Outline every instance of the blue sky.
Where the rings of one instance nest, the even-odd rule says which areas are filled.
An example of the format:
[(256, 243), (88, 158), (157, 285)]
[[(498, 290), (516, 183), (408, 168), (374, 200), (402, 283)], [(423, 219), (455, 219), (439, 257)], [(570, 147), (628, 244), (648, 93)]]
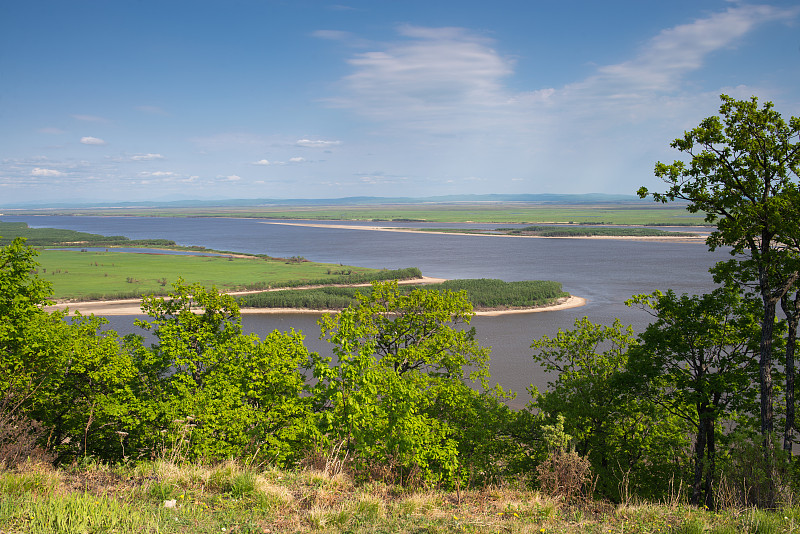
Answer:
[(773, 101), (784, 117), (800, 115), (800, 7), (793, 0), (752, 3), (733, 1), (553, 1), (523, 0), (473, 1), (361, 0), (336, 3), (309, 0), (139, 1), (8, 0), (0, 4), (0, 206), (18, 202), (37, 202), (257, 198), (321, 198), (503, 193), (633, 193), (642, 184), (658, 191), (653, 164), (679, 157), (668, 143), (718, 110), (720, 94)]

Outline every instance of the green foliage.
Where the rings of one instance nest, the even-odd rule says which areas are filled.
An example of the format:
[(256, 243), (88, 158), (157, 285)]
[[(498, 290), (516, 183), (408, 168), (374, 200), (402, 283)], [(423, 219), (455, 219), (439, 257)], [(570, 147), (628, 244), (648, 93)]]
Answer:
[(474, 330), (459, 327), (471, 319), (472, 309), (464, 293), (415, 289), (406, 295), (400, 292), (396, 282), (374, 283), (370, 295), (358, 295), (359, 303), (337, 314), (323, 317), (320, 321), (323, 336), (331, 340), (337, 361), (332, 365), (328, 359), (316, 359), (313, 375), (318, 381), (314, 391), (315, 400), (322, 411), (322, 428), (332, 440), (343, 442), (345, 451), (353, 457), (358, 470), (366, 475), (383, 470), (387, 476), (407, 480), (419, 477), (427, 481), (452, 481), (458, 475), (464, 450), (459, 447), (475, 422), (473, 407), (462, 414), (454, 413), (474, 403), (477, 395), (468, 385), (474, 380), (484, 385), (488, 377), (488, 350), (476, 343)]
[(5, 406), (6, 410), (33, 419), (44, 426), (50, 447), (62, 457), (103, 451), (106, 456), (118, 441), (114, 433), (119, 418), (126, 410), (127, 384), (135, 375), (130, 358), (120, 351), (115, 333), (103, 334), (99, 332), (102, 323), (99, 319), (78, 317), (70, 323), (66, 321), (63, 313), (46, 313), (41, 307), (48, 302), (50, 285), (31, 273), (37, 266), (34, 260), (35, 252), (19, 238), (0, 250), (0, 333), (0, 398), (13, 399), (12, 403)]
[(552, 281), (541, 281), (537, 280), (529, 281), (506, 282), (496, 279), (469, 279), (465, 280), (449, 280), (434, 288), (439, 288), (451, 291), (466, 291), (469, 300), (473, 307), (478, 309), (491, 308), (517, 308), (541, 306), (551, 304), (559, 298), (568, 297), (569, 293), (562, 291), (561, 283)]
[(241, 330), (239, 310), (233, 298), (197, 284), (186, 285), (179, 281), (168, 298), (146, 297), (142, 308), (154, 319), (150, 322), (139, 320), (138, 325), (153, 332), (158, 342), (146, 350), (136, 338), (127, 339), (136, 354), (142, 377), (137, 417), (149, 431), (139, 428), (134, 433), (140, 441), (132, 444), (140, 453), (160, 454), (180, 447), (181, 459), (205, 458), (217, 460), (234, 457), (283, 465), (298, 461), (316, 432), (309, 398), (302, 397), (306, 381), (301, 371), (310, 359), (301, 334), (273, 332), (262, 341), (255, 335), (244, 335)]
[[(616, 501), (622, 498), (625, 484), (631, 484), (636, 492), (642, 495), (660, 494), (670, 475), (674, 473), (676, 456), (684, 444), (679, 422), (658, 406), (631, 393), (623, 379), (628, 361), (628, 350), (638, 343), (630, 327), (623, 327), (617, 320), (610, 326), (595, 324), (585, 318), (576, 319), (573, 330), (559, 332), (553, 339), (545, 336), (533, 342), (532, 348), (537, 350), (533, 357), (546, 371), (558, 373), (555, 380), (548, 382), (548, 391), (541, 393), (534, 387), (530, 391), (533, 398), (529, 408), (540, 412), (540, 425), (550, 425), (558, 434), (572, 436), (574, 451), (590, 460), (593, 472), (598, 476), (597, 490)], [(545, 426), (541, 429), (544, 436), (554, 433)]]
[(630, 385), (691, 425), (692, 432), (696, 435), (693, 458), (692, 502), (713, 508), (716, 504), (714, 493), (717, 478), (716, 451), (725, 423), (730, 423), (736, 410), (749, 410), (755, 403), (756, 392), (753, 387), (752, 363), (758, 337), (757, 305), (742, 299), (740, 293), (720, 288), (709, 294), (698, 296), (683, 295), (679, 297), (671, 291), (633, 297), (627, 304), (640, 306), (651, 313), (655, 319), (640, 336), (640, 343), (629, 352)]
[[(706, 241), (711, 250), (730, 245), (734, 260), (720, 263), (712, 270), (716, 281), (741, 288), (752, 288), (761, 298), (759, 351), (760, 429), (766, 459), (774, 455), (772, 436), (775, 430), (773, 367), (773, 334), (777, 304), (800, 282), (800, 118), (791, 117), (787, 123), (768, 101), (760, 108), (756, 96), (743, 102), (722, 94), (719, 115), (702, 120), (700, 124), (670, 144), (691, 158), (689, 162), (675, 161), (671, 164), (657, 163), (654, 172), (669, 186), (666, 192), (652, 194), (655, 200), (664, 203), (675, 199), (689, 201), (687, 209), (693, 213), (700, 211), (706, 212), (706, 222), (717, 225)], [(794, 413), (794, 361), (788, 363), (787, 391), (792, 417)], [(791, 448), (792, 419), (787, 422), (785, 448)], [(773, 506), (777, 496), (775, 491), (766, 505)], [(643, 186), (638, 193), (643, 198), (650, 193)], [(777, 479), (774, 472), (770, 479)]]

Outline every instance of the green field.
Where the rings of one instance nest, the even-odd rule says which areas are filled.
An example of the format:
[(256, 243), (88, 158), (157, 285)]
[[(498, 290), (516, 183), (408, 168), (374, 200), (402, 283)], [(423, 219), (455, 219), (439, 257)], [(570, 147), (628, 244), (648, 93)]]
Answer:
[(286, 219), (399, 221), (454, 222), (511, 223), (595, 223), (637, 225), (704, 225), (703, 215), (688, 213), (683, 204), (629, 203), (546, 204), (526, 202), (491, 202), (487, 203), (465, 202), (459, 203), (425, 204), (396, 204), (309, 206), (218, 207), (174, 208), (118, 208), (39, 210), (32, 212), (19, 211), (14, 214), (146, 216), (179, 217), (240, 217)]
[(0, 246), (5, 246), (11, 243), (15, 238), (20, 237), (26, 239), (26, 244), (33, 247), (48, 246), (70, 246), (78, 244), (82, 246), (142, 246), (175, 247), (175, 241), (163, 239), (150, 239), (132, 240), (123, 236), (107, 236), (65, 229), (47, 228), (29, 228), (26, 223), (18, 222), (0, 222)]
[(81, 252), (77, 250), (43, 250), (38, 258), (41, 265), (37, 274), (53, 285), (54, 298), (84, 300), (111, 298), (134, 298), (146, 294), (165, 294), (180, 276), (189, 283), (200, 283), (207, 286), (213, 285), (225, 290), (274, 287), (307, 281), (335, 281), (368, 274), (379, 274), (381, 270), (293, 260), (269, 259), (250, 257), (219, 257), (124, 253), (111, 250), (107, 252)]

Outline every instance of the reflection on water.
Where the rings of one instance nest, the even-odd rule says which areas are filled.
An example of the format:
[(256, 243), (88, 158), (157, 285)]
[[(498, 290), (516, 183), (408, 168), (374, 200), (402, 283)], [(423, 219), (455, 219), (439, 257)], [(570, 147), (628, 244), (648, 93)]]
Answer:
[[(64, 228), (108, 235), (123, 235), (132, 239), (155, 238), (171, 239), (180, 245), (199, 245), (212, 249), (262, 253), (280, 257), (303, 256), (314, 261), (380, 268), (419, 267), (426, 276), (448, 278), (496, 278), (508, 281), (545, 279), (562, 282), (564, 290), (589, 300), (585, 307), (554, 312), (474, 318), (473, 322), (481, 343), (492, 347), (492, 377), (504, 387), (519, 392), (522, 405), (526, 401), (525, 388), (532, 383), (541, 388), (546, 385), (546, 378), (530, 358), (532, 340), (543, 335), (553, 336), (561, 329), (570, 329), (576, 318), (587, 316), (594, 322), (609, 324), (616, 318), (641, 330), (651, 318), (646, 313), (625, 307), (624, 300), (632, 295), (671, 288), (680, 293), (704, 293), (714, 287), (707, 268), (728, 256), (723, 252), (709, 253), (703, 243), (681, 243), (628, 240), (544, 239), (497, 236), (418, 234), (277, 225), (254, 219), (86, 217), (4, 217), (3, 221), (24, 221), (32, 226)], [(310, 350), (326, 353), (326, 344), (318, 340), (317, 317), (303, 314), (275, 315), (245, 316), (244, 329), (263, 335), (273, 330), (302, 330)], [(391, 223), (396, 226), (459, 227), (493, 228), (498, 225), (408, 224)], [(129, 331), (132, 318), (112, 318), (112, 326), (121, 331)]]

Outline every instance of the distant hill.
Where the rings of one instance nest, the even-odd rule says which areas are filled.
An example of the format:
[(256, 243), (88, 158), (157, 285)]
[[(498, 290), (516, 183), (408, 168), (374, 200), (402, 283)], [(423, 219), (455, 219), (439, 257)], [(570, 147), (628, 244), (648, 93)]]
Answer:
[(611, 203), (652, 204), (652, 201), (643, 200), (633, 195), (623, 195), (591, 193), (587, 194), (517, 194), (453, 195), (425, 197), (348, 197), (332, 199), (244, 199), (165, 201), (71, 203), (24, 203), (0, 204), (0, 209), (38, 209), (53, 208), (57, 209), (106, 208), (134, 208), (138, 207), (157, 208), (235, 207), (276, 206), (343, 206), (393, 204), (448, 203), (505, 203), (510, 202), (552, 204), (594, 204)]

